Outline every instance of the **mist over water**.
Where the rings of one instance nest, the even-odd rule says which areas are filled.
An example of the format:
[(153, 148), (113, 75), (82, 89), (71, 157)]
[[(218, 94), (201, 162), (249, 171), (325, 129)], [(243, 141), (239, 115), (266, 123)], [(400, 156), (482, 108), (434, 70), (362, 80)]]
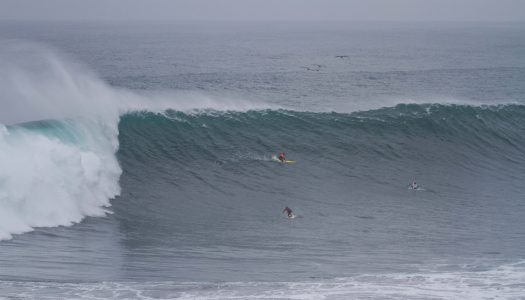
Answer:
[[(181, 24), (114, 24), (48, 23), (44, 24), (1, 22), (0, 31), (0, 103), (0, 297), (129, 298), (322, 298), (439, 298), (520, 297), (523, 290), (524, 215), (522, 178), (525, 170), (525, 107), (523, 103), (525, 71), (522, 49), (525, 42), (521, 25), (485, 26), (326, 24), (289, 25)], [(270, 158), (279, 150), (298, 163), (282, 166)], [(298, 217), (292, 221), (280, 214), (284, 206), (290, 206)], [(408, 183), (416, 178), (422, 190), (408, 190)]]
[(1, 105), (0, 120), (3, 124), (0, 137), (2, 169), (0, 173), (2, 192), (2, 217), (0, 223), (0, 239), (10, 238), (15, 234), (31, 231), (35, 227), (51, 227), (79, 222), (86, 216), (103, 216), (106, 211), (103, 207), (109, 206), (109, 199), (120, 193), (118, 182), (121, 171), (115, 156), (118, 146), (118, 111), (109, 88), (83, 67), (62, 61), (51, 50), (26, 42), (5, 42), (0, 50)]

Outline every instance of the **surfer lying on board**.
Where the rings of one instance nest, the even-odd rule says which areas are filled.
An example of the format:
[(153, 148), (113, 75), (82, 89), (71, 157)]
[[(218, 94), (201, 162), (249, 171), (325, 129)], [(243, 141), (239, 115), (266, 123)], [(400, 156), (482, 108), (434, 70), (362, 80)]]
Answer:
[(291, 218), (293, 217), (292, 210), (288, 207), (286, 206), (283, 210), (282, 212), (284, 213), (285, 211), (290, 219)]
[(286, 159), (285, 157), (285, 153), (283, 152), (281, 152), (278, 157), (279, 160), (283, 163), (284, 163)]

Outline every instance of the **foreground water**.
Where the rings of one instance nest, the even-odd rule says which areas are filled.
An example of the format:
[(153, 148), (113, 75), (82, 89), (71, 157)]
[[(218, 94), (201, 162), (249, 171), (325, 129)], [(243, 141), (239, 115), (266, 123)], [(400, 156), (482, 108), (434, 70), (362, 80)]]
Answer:
[[(524, 27), (519, 24), (361, 24), (357, 23), (307, 24), (158, 23), (154, 24), (27, 23), (1, 22), (0, 37), (5, 41), (0, 58), (1, 73), (0, 152), (0, 206), (0, 297), (45, 298), (189, 298), (222, 299), (239, 298), (346, 299), (497, 298), (520, 299), (525, 291), (523, 175), (525, 171), (525, 105)], [(279, 150), (298, 163), (283, 166), (270, 159)], [(284, 206), (290, 206), (299, 217), (291, 221), (280, 214)], [(410, 191), (406, 185), (415, 178), (423, 189)]]

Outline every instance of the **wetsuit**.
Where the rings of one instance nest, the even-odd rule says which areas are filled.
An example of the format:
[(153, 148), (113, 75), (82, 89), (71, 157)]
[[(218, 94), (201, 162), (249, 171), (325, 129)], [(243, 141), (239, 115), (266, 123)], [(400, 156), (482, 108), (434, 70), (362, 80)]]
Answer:
[(285, 207), (283, 211), (284, 212), (286, 212), (289, 218), (290, 217), (292, 216), (292, 211), (289, 207)]

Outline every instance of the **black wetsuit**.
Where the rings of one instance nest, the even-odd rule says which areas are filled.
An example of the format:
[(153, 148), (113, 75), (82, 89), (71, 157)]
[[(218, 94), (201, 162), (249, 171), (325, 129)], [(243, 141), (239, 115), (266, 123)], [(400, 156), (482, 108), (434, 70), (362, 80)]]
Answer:
[(292, 210), (290, 208), (286, 207), (285, 208), (283, 211), (284, 212), (286, 212), (289, 218), (290, 217), (292, 216)]

